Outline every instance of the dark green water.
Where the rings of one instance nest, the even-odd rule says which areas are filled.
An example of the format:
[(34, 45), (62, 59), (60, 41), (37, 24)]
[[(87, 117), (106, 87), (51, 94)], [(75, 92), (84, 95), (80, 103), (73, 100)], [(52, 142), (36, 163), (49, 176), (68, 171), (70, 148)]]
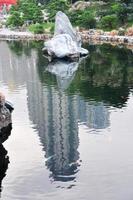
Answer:
[(14, 104), (15, 109), (12, 115), (13, 128), (12, 133), (8, 140), (1, 147), (0, 162), (1, 172), (0, 170), (1, 200), (43, 200), (60, 199), (69, 200), (73, 199), (84, 200), (131, 200), (133, 197), (133, 192), (132, 188), (133, 182), (133, 125), (132, 121), (133, 115), (133, 50), (122, 47), (113, 47), (110, 45), (85, 45), (89, 51), (88, 57), (72, 62), (57, 60), (51, 63), (44, 57), (41, 50), (44, 44), (35, 42), (30, 43), (10, 42), (0, 41), (0, 90), (5, 94), (6, 98)]

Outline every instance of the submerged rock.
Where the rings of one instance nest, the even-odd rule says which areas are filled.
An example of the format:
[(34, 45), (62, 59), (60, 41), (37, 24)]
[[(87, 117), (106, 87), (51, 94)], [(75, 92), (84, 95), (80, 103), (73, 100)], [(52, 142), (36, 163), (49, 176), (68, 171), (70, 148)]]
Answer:
[(56, 15), (55, 22), (55, 30), (54, 35), (52, 39), (45, 42), (45, 48), (42, 50), (47, 51), (47, 52), (50, 56), (54, 58), (74, 57), (78, 57), (81, 55), (87, 55), (89, 51), (81, 47), (82, 42), (79, 33), (75, 30), (73, 28), (68, 18), (63, 12), (59, 11)]

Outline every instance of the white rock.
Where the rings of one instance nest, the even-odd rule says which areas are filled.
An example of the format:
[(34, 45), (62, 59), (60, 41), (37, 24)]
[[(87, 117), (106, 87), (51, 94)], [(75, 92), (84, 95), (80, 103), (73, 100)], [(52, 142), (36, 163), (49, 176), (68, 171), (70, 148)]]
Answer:
[(80, 55), (84, 55), (88, 54), (88, 50), (81, 48), (81, 44), (82, 44), (80, 35), (73, 28), (68, 18), (65, 14), (60, 11), (56, 14), (55, 25), (55, 29), (54, 36), (52, 39), (45, 42), (45, 46), (44, 50), (46, 50), (50, 56), (55, 57), (61, 58), (66, 57), (79, 57)]

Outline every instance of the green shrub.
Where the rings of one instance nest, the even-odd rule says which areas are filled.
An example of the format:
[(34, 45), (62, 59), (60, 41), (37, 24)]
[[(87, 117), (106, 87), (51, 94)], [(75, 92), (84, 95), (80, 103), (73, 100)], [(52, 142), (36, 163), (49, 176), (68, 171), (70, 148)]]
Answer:
[(47, 22), (49, 23), (45, 23), (43, 24), (44, 32), (49, 33), (49, 32), (52, 33), (54, 32), (54, 23), (53, 23)]
[(118, 24), (118, 20), (116, 15), (109, 15), (102, 17), (102, 18), (100, 22), (101, 26), (101, 27), (105, 29), (105, 30), (109, 30), (116, 29)]
[(125, 29), (120, 27), (118, 30), (118, 35), (122, 36), (125, 35), (126, 30)]
[(78, 26), (85, 28), (95, 28), (96, 24), (96, 19), (94, 17), (94, 13), (88, 10), (81, 11), (80, 9), (80, 11), (76, 11), (72, 12), (69, 14), (70, 20), (71, 21), (73, 25)]
[(9, 18), (7, 20), (6, 24), (7, 26), (11, 26), (15, 27), (22, 26), (24, 22), (24, 21), (21, 17), (19, 12), (18, 11), (14, 11), (13, 15), (9, 16)]
[(54, 23), (46, 23), (42, 24), (36, 23), (37, 24), (33, 24), (29, 26), (29, 31), (36, 34), (49, 33), (53, 33), (54, 31)]
[(53, 1), (49, 1), (49, 3), (45, 6), (45, 10), (46, 8), (49, 14), (49, 17), (50, 21), (54, 22), (56, 13), (59, 11), (65, 12), (66, 13), (68, 11), (69, 7), (68, 1), (66, 0), (51, 0)]
[(29, 31), (34, 33), (35, 34), (40, 34), (44, 33), (44, 29), (42, 24), (36, 23), (38, 24), (33, 24), (29, 26)]
[(128, 13), (127, 15), (128, 11), (128, 8), (125, 4), (121, 3), (114, 3), (111, 7), (113, 12), (115, 13), (118, 19), (120, 24), (122, 25), (126, 23), (128, 18)]
[(22, 1), (18, 1), (18, 2), (17, 6), (12, 6), (10, 10), (10, 16), (8, 20), (7, 21), (7, 25), (15, 27), (13, 26), (20, 26), (24, 24), (24, 23), (28, 21), (32, 21), (34, 23), (42, 23), (43, 21), (43, 14), (41, 8), (36, 2), (37, 1), (31, 0), (26, 0)]

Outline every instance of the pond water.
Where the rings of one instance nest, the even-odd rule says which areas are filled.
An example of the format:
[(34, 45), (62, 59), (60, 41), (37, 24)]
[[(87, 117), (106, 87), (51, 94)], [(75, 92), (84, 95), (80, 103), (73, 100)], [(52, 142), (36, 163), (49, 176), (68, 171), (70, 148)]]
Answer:
[(70, 62), (57, 60), (51, 63), (44, 57), (41, 50), (44, 44), (37, 42), (8, 42), (0, 41), (0, 89), (5, 95), (7, 100), (13, 103), (15, 108), (12, 114), (12, 130), (11, 135), (0, 148), (1, 152), (6, 152), (7, 156), (0, 156), (0, 167), (5, 161), (4, 170), (0, 170), (0, 195), (2, 200), (55, 200), (59, 199), (70, 200), (74, 199), (81, 200), (133, 200), (133, 121), (133, 51), (120, 46), (116, 47), (109, 45), (101, 45), (85, 44), (89, 51), (88, 57), (77, 61)]

